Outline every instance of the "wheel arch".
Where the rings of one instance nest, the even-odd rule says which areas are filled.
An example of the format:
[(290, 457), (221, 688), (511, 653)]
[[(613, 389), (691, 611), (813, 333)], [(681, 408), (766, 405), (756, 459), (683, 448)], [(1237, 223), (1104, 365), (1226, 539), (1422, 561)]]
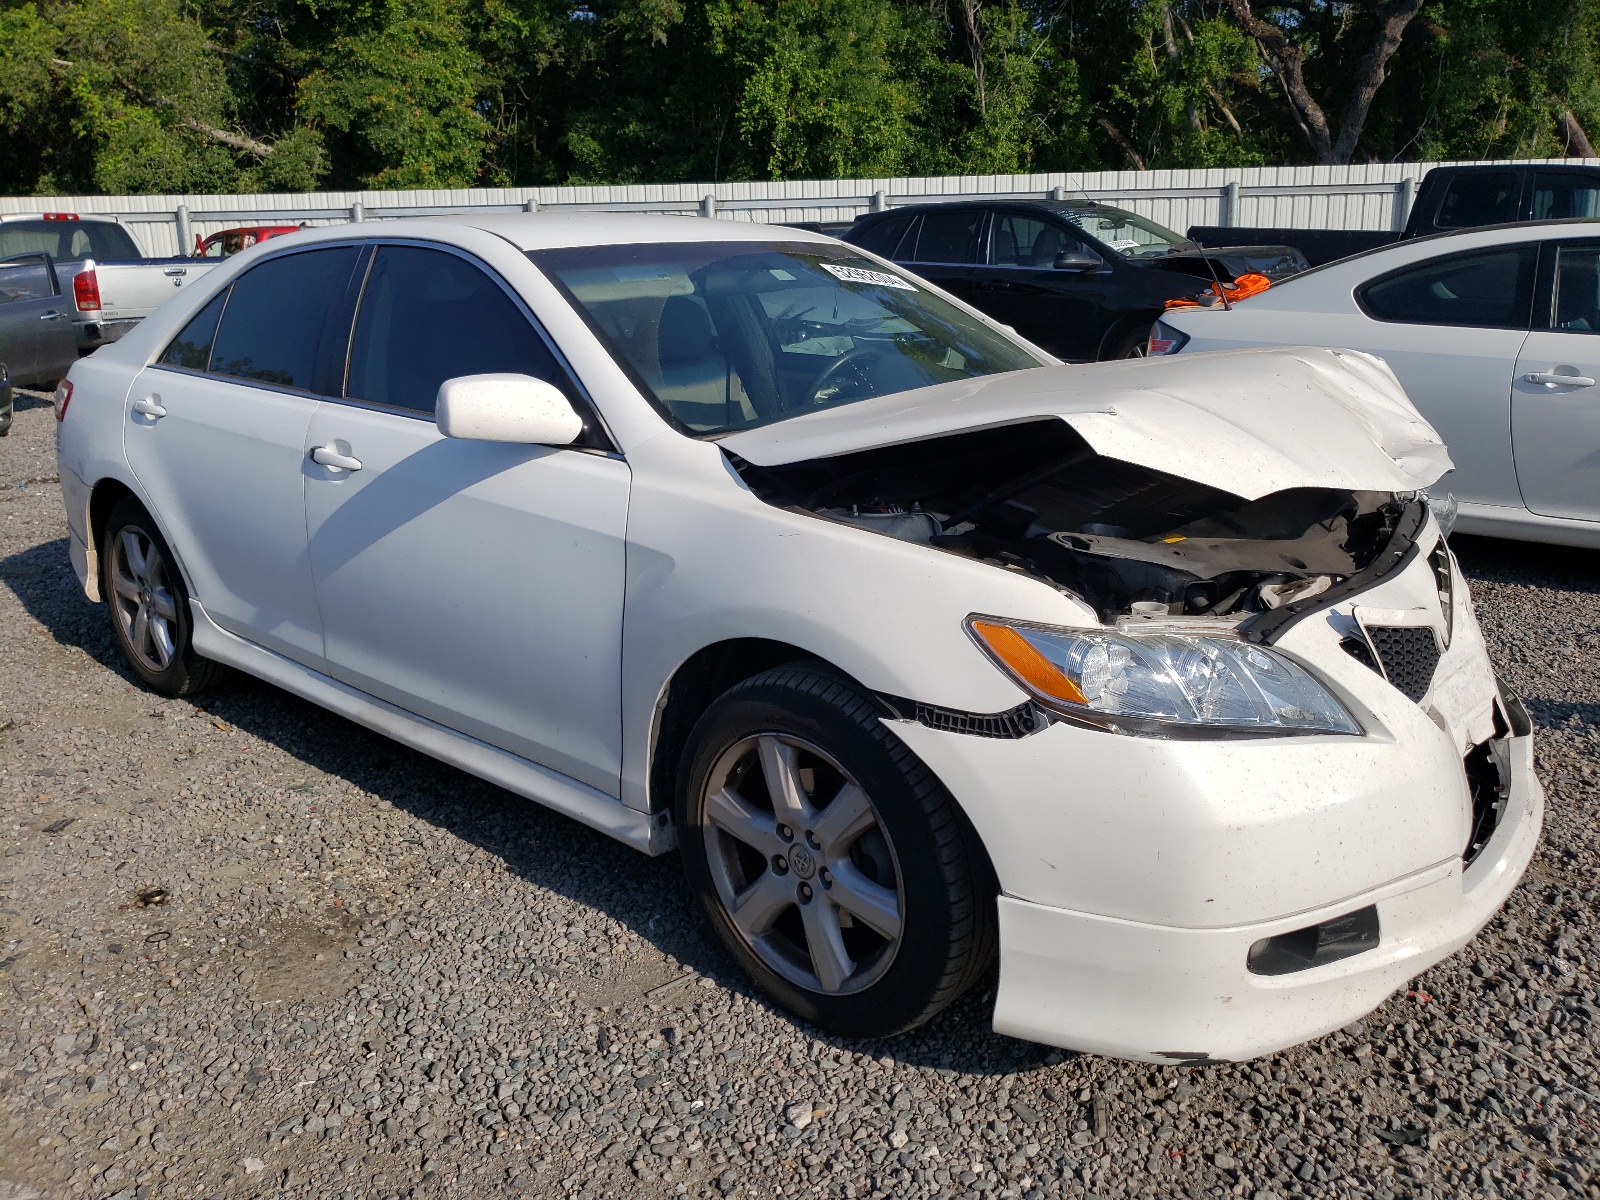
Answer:
[(1105, 361), (1119, 341), (1141, 325), (1153, 325), (1160, 317), (1163, 310), (1154, 309), (1147, 311), (1130, 313), (1121, 317), (1111, 325), (1102, 339), (1098, 351), (1097, 357), (1099, 361)]
[(190, 572), (164, 524), (148, 502), (127, 482), (114, 476), (107, 476), (96, 482), (91, 490), (88, 504), (86, 556), (89, 600), (100, 603), (105, 599), (101, 593), (99, 552), (111, 513), (118, 503), (129, 497), (142, 506), (159, 531), (179, 572), (188, 595), (192, 598), (196, 595)]
[(747, 637), (724, 640), (701, 647), (682, 662), (663, 685), (654, 710), (647, 777), (648, 801), (651, 812), (670, 811), (675, 802), (681, 758), (693, 725), (717, 698), (733, 686), (764, 671), (796, 662), (816, 666), (872, 694), (845, 672), (812, 651), (780, 640)]

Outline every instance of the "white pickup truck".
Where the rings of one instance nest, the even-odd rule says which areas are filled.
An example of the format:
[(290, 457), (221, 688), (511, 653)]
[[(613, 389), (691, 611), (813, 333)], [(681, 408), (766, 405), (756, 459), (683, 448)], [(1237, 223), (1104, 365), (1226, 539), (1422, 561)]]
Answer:
[(114, 219), (66, 213), (0, 215), (0, 262), (19, 256), (46, 254), (52, 257), (64, 304), (72, 320), (80, 355), (119, 338), (173, 295), (212, 268), (219, 261), (184, 257), (157, 259), (146, 257), (125, 227)]

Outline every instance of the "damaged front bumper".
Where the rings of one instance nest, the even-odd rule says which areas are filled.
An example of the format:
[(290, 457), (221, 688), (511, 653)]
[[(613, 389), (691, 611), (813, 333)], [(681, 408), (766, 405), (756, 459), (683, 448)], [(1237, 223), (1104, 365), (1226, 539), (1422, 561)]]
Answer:
[[(1394, 990), (1466, 944), (1493, 916), (1519, 881), (1536, 847), (1543, 819), (1543, 792), (1533, 770), (1531, 736), (1501, 738), (1494, 748), (1506, 774), (1502, 818), (1471, 864), (1451, 861), (1315, 910), (1266, 922), (1205, 929), (1135, 922), (1046, 906), (1004, 895), (1000, 896), (1001, 978), (993, 1025), (999, 1033), (1089, 1052), (1162, 1063), (1250, 1059), (1329, 1032), (1369, 1012)], [(1251, 971), (1252, 949), (1370, 909), (1377, 910), (1377, 943), (1344, 957), (1280, 974)]]

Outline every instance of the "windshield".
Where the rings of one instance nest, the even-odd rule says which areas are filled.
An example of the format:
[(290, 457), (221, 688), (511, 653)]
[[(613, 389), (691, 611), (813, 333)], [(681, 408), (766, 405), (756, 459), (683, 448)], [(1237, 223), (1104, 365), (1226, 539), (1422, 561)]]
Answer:
[(954, 380), (1041, 366), (1043, 361), (1007, 336), (925, 289), (924, 285), (842, 246), (693, 242), (572, 248), (534, 252), (529, 256), (562, 287), (592, 328), (661, 410), (681, 427), (698, 434), (719, 434), (780, 421), (803, 413)]
[(1135, 214), (1114, 208), (1068, 210), (1062, 213), (1073, 225), (1102, 242), (1127, 259), (1156, 257), (1190, 245), (1188, 240), (1177, 233)]

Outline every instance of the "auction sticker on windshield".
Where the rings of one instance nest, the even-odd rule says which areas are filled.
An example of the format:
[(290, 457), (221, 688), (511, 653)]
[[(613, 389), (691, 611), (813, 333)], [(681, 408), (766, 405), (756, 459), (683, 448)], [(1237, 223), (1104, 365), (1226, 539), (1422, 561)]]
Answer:
[(822, 262), (822, 268), (843, 281), (864, 283), (883, 286), (916, 292), (916, 288), (902, 278), (883, 272)]

